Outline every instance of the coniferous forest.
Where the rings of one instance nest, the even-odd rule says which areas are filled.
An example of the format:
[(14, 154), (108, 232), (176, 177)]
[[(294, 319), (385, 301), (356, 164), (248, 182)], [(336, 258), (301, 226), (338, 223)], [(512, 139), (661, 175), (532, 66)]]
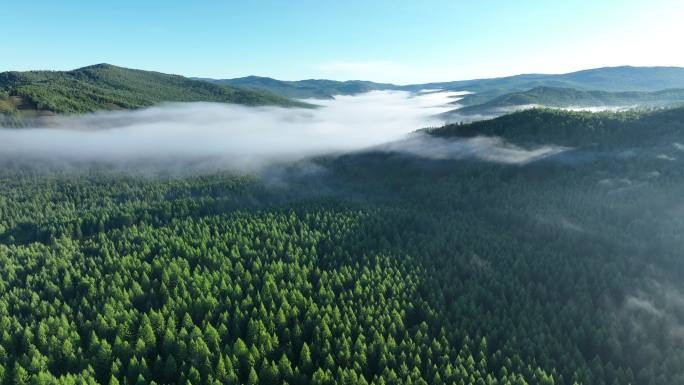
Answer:
[(77, 171), (59, 167), (39, 167), (14, 159), (4, 159), (0, 174), (0, 385), (58, 384), (159, 385), (272, 384), (307, 385), (359, 384), (476, 385), (667, 385), (684, 383), (684, 290), (682, 195), (684, 191), (682, 110), (616, 114), (569, 113), (535, 110), (468, 125), (453, 125), (429, 131), (431, 136), (446, 140), (493, 134), (523, 148), (549, 143), (572, 149), (540, 160), (511, 164), (474, 158), (432, 159), (388, 151), (372, 151), (314, 159), (318, 173), (301, 173), (297, 164), (279, 168), (281, 183), (271, 183), (262, 176), (217, 172), (149, 176), (91, 166)]
[(174, 75), (119, 67), (107, 64), (99, 64), (68, 71), (19, 71), (0, 72), (0, 126), (21, 126), (26, 118), (57, 113), (79, 113), (112, 110), (133, 109), (147, 107), (164, 102), (223, 102), (254, 106), (267, 105), (276, 105), (290, 107), (311, 107), (306, 104), (269, 93), (228, 86), (218, 85)]

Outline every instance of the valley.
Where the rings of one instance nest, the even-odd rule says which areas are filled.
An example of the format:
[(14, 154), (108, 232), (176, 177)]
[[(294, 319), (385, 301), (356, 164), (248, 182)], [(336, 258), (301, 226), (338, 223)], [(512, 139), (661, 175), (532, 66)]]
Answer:
[[(257, 384), (407, 383), (626, 384), (674, 383), (682, 382), (681, 305), (681, 210), (684, 116), (681, 108), (645, 113), (594, 113), (535, 109), (471, 124), (446, 125), (420, 134), (444, 142), (445, 156), (436, 156), (434, 142), (406, 143), (270, 166), (255, 173), (204, 170), (182, 175), (165, 175), (163, 166), (149, 175), (91, 162), (65, 168), (53, 163), (21, 163), (17, 157), (3, 157), (0, 175), (0, 325), (0, 379), (33, 377), (47, 383), (84, 382), (100, 383)], [(551, 144), (564, 149), (524, 161), (492, 156), (492, 150), (526, 153)], [(469, 138), (501, 138), (493, 147), (468, 147), (466, 152), (454, 153)]]

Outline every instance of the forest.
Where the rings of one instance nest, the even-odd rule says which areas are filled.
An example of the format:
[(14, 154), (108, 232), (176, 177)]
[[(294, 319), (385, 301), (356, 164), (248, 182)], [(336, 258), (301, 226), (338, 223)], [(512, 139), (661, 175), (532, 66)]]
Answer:
[(21, 72), (13, 71), (0, 73), (0, 118), (5, 115), (26, 115), (65, 113), (81, 113), (105, 110), (131, 109), (151, 106), (163, 102), (217, 102), (250, 105), (271, 105), (309, 107), (306, 104), (266, 92), (213, 84), (176, 75), (170, 75), (157, 72), (129, 69), (106, 64), (100, 64), (69, 71), (31, 71)]
[(681, 198), (684, 191), (684, 110), (610, 114), (531, 110), (477, 123), (450, 125), (426, 131), (431, 136), (455, 141), (478, 136), (498, 137), (520, 148), (554, 144), (568, 150), (530, 163), (511, 164), (477, 159), (429, 159), (398, 152), (372, 150), (309, 160), (320, 172), (299, 173), (300, 164), (282, 166), (285, 183), (274, 185), (259, 174), (243, 175), (218, 170), (188, 175), (141, 175), (92, 164), (78, 168), (34, 164), (3, 158), (0, 173), (0, 385), (58, 384), (299, 385), (373, 384), (453, 385), (661, 385), (684, 384), (684, 265), (682, 261), (684, 218)]
[(466, 106), (452, 111), (452, 113), (463, 115), (471, 115), (480, 114), (485, 116), (500, 115), (504, 112), (511, 112), (518, 109), (527, 109), (531, 106), (539, 106), (565, 108), (616, 108), (633, 109), (637, 106), (642, 109), (652, 107), (674, 107), (684, 105), (684, 89), (669, 89), (650, 92), (612, 92), (592, 90), (589, 91), (578, 89), (540, 86), (526, 91), (509, 93), (492, 99), (484, 103)]

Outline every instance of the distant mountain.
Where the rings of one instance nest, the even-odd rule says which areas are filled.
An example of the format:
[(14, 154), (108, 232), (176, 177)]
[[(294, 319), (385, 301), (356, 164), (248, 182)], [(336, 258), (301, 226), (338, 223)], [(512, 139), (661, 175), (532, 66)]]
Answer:
[(527, 91), (539, 87), (570, 88), (587, 91), (625, 92), (649, 92), (667, 89), (684, 88), (684, 68), (674, 67), (637, 67), (624, 66), (592, 69), (563, 74), (525, 74), (506, 77), (401, 85), (356, 80), (343, 82), (330, 80), (319, 80), (283, 81), (265, 77), (252, 76), (233, 79), (200, 79), (217, 84), (228, 85), (266, 91), (290, 98), (331, 98), (335, 95), (350, 95), (373, 90), (393, 90), (418, 91), (424, 89), (437, 89), (457, 91), (468, 91), (473, 93), (464, 97), (458, 104), (468, 106), (485, 103), (497, 97), (510, 93)]
[(565, 108), (572, 107), (580, 108), (587, 107), (627, 107), (631, 106), (650, 107), (663, 107), (684, 104), (684, 89), (671, 89), (651, 92), (633, 91), (621, 92), (591, 91), (566, 88), (540, 86), (527, 91), (510, 93), (496, 97), (484, 103), (468, 106), (451, 111), (446, 114), (471, 115), (495, 115), (533, 107), (561, 107)]
[(560, 80), (581, 85), (588, 89), (615, 91), (654, 91), (663, 89), (680, 88), (684, 88), (684, 68), (676, 67), (639, 67), (624, 66), (620, 67), (610, 67), (586, 70), (570, 73), (557, 76)]
[(330, 99), (337, 95), (352, 95), (375, 90), (403, 89), (401, 86), (390, 84), (356, 80), (346, 81), (339, 81), (320, 79), (312, 79), (296, 81), (283, 81), (267, 77), (251, 76), (232, 79), (221, 79), (195, 78), (216, 84), (248, 88), (251, 89), (271, 92), (288, 98), (307, 99), (311, 98), (322, 99)]
[(199, 101), (233, 103), (249, 105), (305, 106), (305, 104), (266, 92), (213, 84), (170, 74), (124, 68), (106, 64), (99, 64), (70, 71), (46, 71), (6, 72), (0, 73), (0, 113), (15, 114), (19, 112), (40, 114), (53, 113), (81, 113), (102, 110), (130, 109), (150, 106), (162, 102), (188, 102)]
[(639, 67), (624, 66), (620, 67), (608, 67), (585, 70), (563, 74), (525, 74), (506, 77), (413, 85), (404, 87), (411, 90), (424, 88), (468, 91), (474, 93), (465, 97), (457, 103), (467, 106), (485, 103), (496, 97), (510, 93), (526, 91), (538, 87), (573, 88), (579, 90), (596, 90), (614, 92), (636, 91), (641, 92), (657, 91), (667, 89), (684, 88), (684, 68), (676, 67)]
[(405, 85), (399, 85), (356, 80), (340, 81), (317, 79), (286, 81), (254, 76), (234, 79), (195, 79), (149, 71), (129, 69), (106, 64), (101, 64), (68, 71), (0, 72), (0, 114), (6, 116), (64, 113), (81, 113), (106, 109), (110, 110), (146, 107), (162, 102), (178, 102), (201, 101), (234, 103), (252, 105), (308, 106), (292, 99), (329, 99), (337, 95), (352, 95), (374, 90), (402, 90), (415, 92), (424, 89), (458, 90), (472, 92), (456, 103), (465, 107), (459, 113), (466, 113), (531, 104), (562, 107), (570, 105), (589, 106), (616, 104), (648, 103), (653, 104), (681, 100), (684, 87), (684, 68), (670, 67), (614, 67), (593, 69), (558, 75), (528, 74), (499, 78)]

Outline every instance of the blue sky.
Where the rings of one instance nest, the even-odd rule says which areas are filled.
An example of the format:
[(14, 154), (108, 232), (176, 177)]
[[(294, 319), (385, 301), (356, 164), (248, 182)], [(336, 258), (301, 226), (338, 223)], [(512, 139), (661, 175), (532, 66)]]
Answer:
[(602, 66), (627, 65), (659, 65), (684, 66), (684, 51), (680, 48), (684, 33), (684, 0), (477, 0), (356, 0), (334, 1), (319, 0), (169, 1), (143, 0), (95, 1), (11, 0), (3, 3), (0, 17), (4, 31), (0, 37), (0, 71), (38, 69), (66, 70), (100, 62), (185, 75), (224, 78), (254, 74), (285, 79), (319, 78), (358, 79), (404, 83), (452, 80), (536, 72), (557, 73)]

